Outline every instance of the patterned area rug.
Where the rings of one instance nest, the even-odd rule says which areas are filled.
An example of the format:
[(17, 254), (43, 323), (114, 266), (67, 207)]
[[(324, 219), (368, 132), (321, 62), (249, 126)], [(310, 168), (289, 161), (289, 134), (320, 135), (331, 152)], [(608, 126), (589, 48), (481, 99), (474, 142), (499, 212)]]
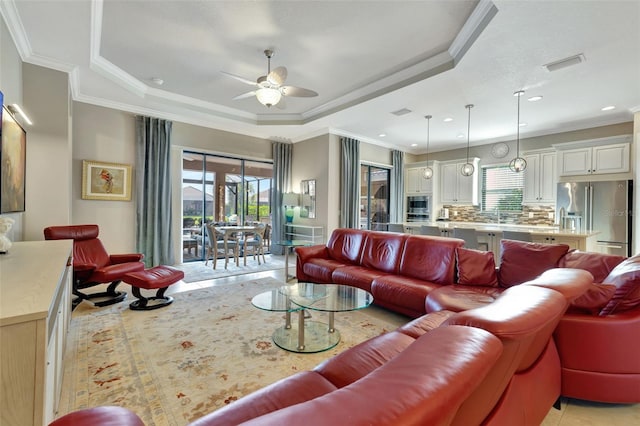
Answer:
[[(134, 410), (148, 426), (183, 425), (268, 384), (300, 371), (310, 369), (324, 360), (366, 339), (394, 329), (409, 319), (375, 307), (357, 311), (336, 314), (336, 327), (341, 331), (342, 341), (330, 351), (313, 354), (296, 354), (279, 349), (271, 340), (272, 332), (284, 324), (283, 313), (258, 310), (250, 304), (253, 296), (281, 285), (280, 281), (268, 278), (236, 284), (221, 285), (195, 291), (175, 294), (173, 305), (153, 311), (130, 311), (127, 302), (97, 309), (82, 302), (73, 313), (67, 344), (62, 397), (59, 406), (59, 415), (82, 408), (104, 405), (119, 405)], [(325, 321), (324, 313), (312, 312), (314, 320)]]
[[(273, 256), (268, 253), (265, 257), (266, 261), (260, 264), (250, 256), (247, 260), (247, 265), (244, 267), (243, 258), (240, 258), (240, 263), (238, 267), (231, 261), (226, 269), (224, 267), (224, 259), (218, 261), (215, 271), (210, 260), (207, 266), (204, 261), (188, 262), (175, 267), (185, 272), (184, 281), (189, 283), (214, 279), (243, 274), (280, 269), (284, 269), (284, 256)], [(289, 265), (291, 267), (295, 266), (295, 260), (292, 255)]]

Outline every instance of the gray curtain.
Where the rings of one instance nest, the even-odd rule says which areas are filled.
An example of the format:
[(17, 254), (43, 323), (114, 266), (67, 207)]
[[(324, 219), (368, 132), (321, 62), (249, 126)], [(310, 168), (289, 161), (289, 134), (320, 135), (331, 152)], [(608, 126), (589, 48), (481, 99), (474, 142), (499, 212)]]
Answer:
[(404, 152), (397, 150), (392, 150), (392, 162), (393, 168), (391, 174), (391, 179), (390, 184), (391, 188), (390, 195), (390, 223), (403, 223), (403, 204), (404, 182)]
[(136, 241), (137, 251), (145, 254), (144, 262), (147, 267), (163, 264), (174, 265), (173, 246), (171, 228), (171, 183), (170, 162), (172, 122), (155, 118), (136, 116), (136, 218), (137, 222), (136, 231)]
[(273, 180), (271, 197), (272, 203), (271, 209), (272, 215), (272, 224), (273, 230), (272, 239), (271, 252), (275, 254), (284, 254), (284, 247), (274, 244), (284, 238), (285, 211), (282, 202), (282, 197), (284, 193), (291, 191), (292, 179), (292, 143), (272, 142), (273, 171)]
[(359, 141), (351, 138), (341, 137), (341, 182), (340, 205), (340, 227), (347, 228), (359, 228), (359, 208), (360, 184), (359, 180), (360, 176), (360, 156)]

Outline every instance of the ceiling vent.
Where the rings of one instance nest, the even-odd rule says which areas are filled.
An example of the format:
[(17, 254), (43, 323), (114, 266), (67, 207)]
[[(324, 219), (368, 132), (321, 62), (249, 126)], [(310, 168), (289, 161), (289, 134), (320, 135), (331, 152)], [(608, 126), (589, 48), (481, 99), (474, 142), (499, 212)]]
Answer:
[(585, 61), (586, 59), (584, 54), (580, 54), (569, 57), (556, 61), (543, 65), (543, 66), (547, 71), (551, 72), (571, 66), (576, 65)]
[(408, 114), (412, 112), (412, 111), (406, 108), (403, 108), (398, 110), (390, 113), (394, 114), (392, 115), (400, 116)]

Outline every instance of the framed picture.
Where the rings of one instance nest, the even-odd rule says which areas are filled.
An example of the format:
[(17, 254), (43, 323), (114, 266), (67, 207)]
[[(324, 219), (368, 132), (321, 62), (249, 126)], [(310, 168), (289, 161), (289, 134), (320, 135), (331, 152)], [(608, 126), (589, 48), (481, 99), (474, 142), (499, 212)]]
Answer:
[(130, 165), (83, 160), (82, 191), (82, 199), (97, 200), (131, 201), (131, 173), (132, 169)]
[(25, 211), (25, 190), (26, 168), (26, 132), (4, 105), (1, 112), (0, 143), (0, 163), (1, 167), (0, 186), (0, 213), (21, 212)]

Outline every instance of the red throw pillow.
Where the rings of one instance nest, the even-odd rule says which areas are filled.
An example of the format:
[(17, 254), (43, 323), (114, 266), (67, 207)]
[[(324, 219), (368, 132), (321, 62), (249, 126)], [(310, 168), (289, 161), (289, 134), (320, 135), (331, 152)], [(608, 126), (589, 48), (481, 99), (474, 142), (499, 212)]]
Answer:
[(493, 252), (487, 251), (488, 252), (458, 247), (456, 251), (457, 262), (458, 284), (497, 287), (498, 283)]
[(616, 289), (615, 285), (605, 284), (592, 284), (585, 293), (574, 300), (570, 305), (567, 312), (582, 313), (587, 313), (593, 315), (597, 315), (601, 310), (611, 299), (615, 293)]
[(604, 280), (615, 267), (626, 259), (624, 256), (613, 255), (593, 252), (583, 252), (575, 250), (569, 252), (561, 258), (558, 264), (558, 268), (569, 268), (582, 269), (588, 271), (593, 275), (595, 283), (602, 283)]
[(534, 279), (545, 271), (549, 269), (557, 267), (558, 262), (568, 251), (570, 247), (565, 244), (547, 244), (535, 243), (512, 240), (501, 240), (501, 262), (498, 274), (499, 283), (503, 287), (507, 288)]
[(610, 315), (616, 313), (628, 310), (640, 305), (640, 254), (627, 259), (614, 268), (603, 283), (615, 285), (616, 289), (615, 293), (607, 305), (600, 311), (600, 316)]

